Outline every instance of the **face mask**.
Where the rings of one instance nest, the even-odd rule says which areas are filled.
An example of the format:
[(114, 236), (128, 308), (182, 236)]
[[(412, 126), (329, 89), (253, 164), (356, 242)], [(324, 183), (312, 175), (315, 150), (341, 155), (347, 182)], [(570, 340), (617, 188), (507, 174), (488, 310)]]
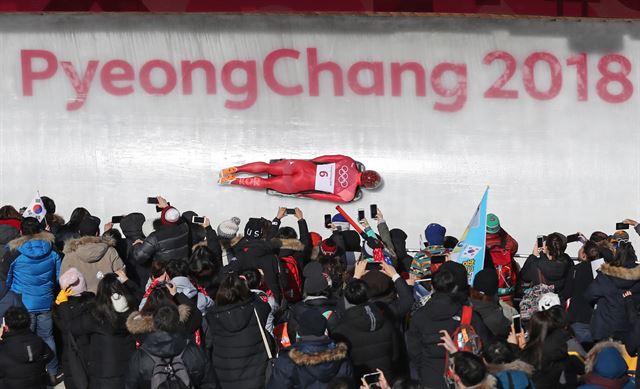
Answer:
[(112, 304), (116, 312), (121, 313), (128, 311), (129, 307), (127, 301), (125, 297), (118, 294), (119, 293), (114, 293), (111, 297)]

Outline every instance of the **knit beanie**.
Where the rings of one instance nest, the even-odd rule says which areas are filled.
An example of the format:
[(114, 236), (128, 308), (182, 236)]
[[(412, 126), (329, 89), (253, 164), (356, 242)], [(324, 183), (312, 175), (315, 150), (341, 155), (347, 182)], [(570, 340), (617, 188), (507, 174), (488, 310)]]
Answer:
[(239, 230), (239, 226), (241, 222), (241, 219), (237, 217), (232, 217), (232, 218), (221, 222), (217, 228), (217, 235), (221, 238), (227, 239), (231, 239), (235, 237)]
[(100, 221), (99, 217), (89, 215), (82, 219), (79, 225), (79, 232), (81, 236), (95, 236), (99, 233), (100, 225)]
[(338, 213), (332, 217), (332, 223), (337, 227), (341, 227), (339, 228), (343, 231), (350, 230), (351, 225), (349, 223), (346, 219), (342, 214)]
[(325, 239), (327, 240), (323, 240), (320, 246), (320, 251), (321, 251), (323, 255), (331, 256), (336, 254), (337, 250), (337, 247), (334, 242), (330, 239)]
[(482, 270), (476, 274), (473, 283), (473, 289), (484, 294), (488, 296), (495, 296), (498, 291), (499, 282), (498, 277), (496, 271), (492, 268), (488, 268)]
[(327, 289), (329, 286), (327, 279), (323, 273), (323, 269), (321, 264), (317, 262), (311, 262), (304, 267), (303, 274), (305, 278), (304, 285), (304, 292), (308, 294), (317, 294)]
[(263, 229), (265, 224), (262, 218), (250, 218), (245, 225), (244, 234), (246, 238), (251, 240), (256, 239), (261, 239), (264, 233)]
[(182, 213), (182, 217), (187, 223), (192, 224), (192, 220), (194, 216), (200, 216), (194, 211), (189, 210)]
[(466, 290), (469, 288), (468, 282), (468, 274), (465, 266), (457, 262), (453, 261), (445, 261), (438, 269), (438, 271), (442, 269), (446, 269), (452, 273), (459, 291)]
[(383, 296), (389, 293), (393, 286), (393, 281), (388, 276), (381, 272), (377, 270), (371, 270), (362, 276), (362, 280), (367, 284), (369, 295), (370, 298), (374, 298), (379, 296)]
[(491, 234), (495, 234), (499, 232), (501, 227), (499, 219), (495, 214), (491, 213), (487, 215), (486, 233)]
[(446, 232), (446, 228), (436, 223), (431, 223), (426, 227), (425, 232), (425, 238), (430, 246), (438, 246), (443, 245)]
[(87, 287), (85, 279), (82, 273), (76, 268), (72, 267), (62, 274), (59, 278), (59, 284), (62, 291), (68, 288), (71, 288), (71, 295), (79, 295), (83, 292), (87, 291)]
[(172, 206), (168, 206), (163, 209), (161, 215), (161, 221), (163, 225), (172, 225), (177, 224), (180, 218), (180, 213), (176, 208)]
[(325, 317), (318, 311), (314, 309), (307, 309), (297, 318), (298, 324), (298, 331), (297, 331), (300, 335), (304, 335), (315, 336), (320, 337), (324, 335), (327, 328), (327, 321)]

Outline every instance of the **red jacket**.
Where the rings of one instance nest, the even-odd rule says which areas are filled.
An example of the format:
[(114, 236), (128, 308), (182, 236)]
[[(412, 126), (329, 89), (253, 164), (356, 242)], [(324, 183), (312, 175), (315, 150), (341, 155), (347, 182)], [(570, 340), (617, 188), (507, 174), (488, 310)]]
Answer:
[(504, 234), (504, 238), (505, 248), (509, 250), (513, 256), (518, 252), (518, 242), (514, 239), (505, 231), (501, 229), (499, 233), (495, 234), (486, 234), (486, 245), (489, 249), (496, 246), (500, 246), (502, 241), (501, 233)]

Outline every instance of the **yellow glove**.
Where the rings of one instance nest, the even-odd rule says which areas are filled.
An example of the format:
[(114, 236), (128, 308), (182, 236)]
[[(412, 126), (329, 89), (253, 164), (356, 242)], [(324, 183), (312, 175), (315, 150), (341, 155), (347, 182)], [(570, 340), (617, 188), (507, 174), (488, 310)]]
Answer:
[(71, 288), (67, 288), (65, 289), (60, 291), (56, 298), (55, 303), (56, 305), (60, 305), (61, 303), (66, 302), (68, 301), (68, 297), (72, 294), (72, 292)]

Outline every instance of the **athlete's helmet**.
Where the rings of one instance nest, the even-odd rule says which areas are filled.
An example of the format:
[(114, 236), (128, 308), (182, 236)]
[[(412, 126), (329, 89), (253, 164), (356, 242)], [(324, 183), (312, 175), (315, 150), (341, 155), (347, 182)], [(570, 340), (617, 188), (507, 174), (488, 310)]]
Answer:
[(366, 170), (361, 173), (360, 181), (362, 186), (367, 189), (375, 189), (380, 185), (382, 180), (380, 175), (376, 171), (370, 170)]

